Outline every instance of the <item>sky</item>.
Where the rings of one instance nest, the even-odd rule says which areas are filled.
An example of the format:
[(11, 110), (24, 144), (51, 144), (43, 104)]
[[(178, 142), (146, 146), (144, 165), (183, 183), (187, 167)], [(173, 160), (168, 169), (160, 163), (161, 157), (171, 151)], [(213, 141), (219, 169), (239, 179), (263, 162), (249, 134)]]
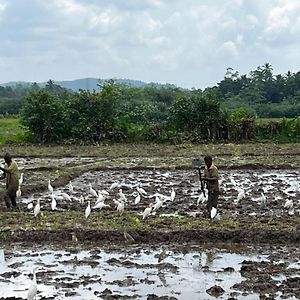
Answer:
[(168, 83), (187, 88), (203, 88), (215, 85), (223, 79), (227, 68), (232, 68), (243, 75), (266, 63), (271, 63), (275, 74), (283, 74), (289, 71), (297, 73), (300, 69), (300, 0), (294, 0), (73, 0), (0, 0), (0, 83), (15, 81), (43, 82), (51, 79), (57, 81), (92, 77), (101, 79), (116, 78), (125, 78), (150, 82)]

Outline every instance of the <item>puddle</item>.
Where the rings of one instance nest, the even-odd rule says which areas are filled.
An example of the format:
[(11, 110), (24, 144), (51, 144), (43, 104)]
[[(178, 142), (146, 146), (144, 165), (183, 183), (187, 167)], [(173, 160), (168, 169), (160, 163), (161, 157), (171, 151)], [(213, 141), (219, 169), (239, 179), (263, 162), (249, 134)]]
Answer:
[[(26, 299), (26, 292), (31, 282), (30, 275), (34, 267), (37, 267), (38, 298), (49, 299), (106, 299), (109, 295), (121, 298), (146, 299), (150, 295), (175, 297), (173, 299), (216, 299), (207, 292), (213, 286), (219, 286), (224, 292), (217, 296), (221, 299), (227, 299), (232, 296), (236, 299), (259, 299), (259, 294), (252, 291), (250, 287), (248, 291), (241, 291), (233, 287), (246, 279), (241, 274), (244, 262), (259, 263), (266, 263), (275, 262), (282, 258), (285, 263), (281, 273), (273, 273), (273, 279), (278, 285), (289, 277), (299, 275), (299, 254), (287, 248), (267, 249), (247, 247), (237, 248), (230, 246), (217, 247), (213, 245), (202, 246), (194, 245), (160, 246), (156, 247), (142, 246), (126, 248), (120, 247), (99, 247), (74, 248), (58, 246), (28, 247), (18, 245), (14, 247), (4, 245), (0, 249), (0, 297), (14, 297)], [(288, 271), (288, 267), (291, 262), (295, 265), (295, 259), (298, 264), (298, 268)], [(290, 253), (283, 258), (281, 253)], [(278, 292), (275, 299), (280, 299)], [(267, 256), (272, 253), (273, 259)]]

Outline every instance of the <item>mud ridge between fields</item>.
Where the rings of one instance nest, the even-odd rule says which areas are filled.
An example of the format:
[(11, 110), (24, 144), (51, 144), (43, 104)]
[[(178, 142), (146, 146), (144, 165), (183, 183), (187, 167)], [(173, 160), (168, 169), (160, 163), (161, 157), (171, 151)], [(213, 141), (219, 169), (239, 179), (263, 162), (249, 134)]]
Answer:
[[(125, 236), (124, 231), (90, 230), (79, 229), (73, 230), (68, 229), (58, 230), (35, 230), (25, 231), (21, 230), (12, 232), (8, 231), (1, 233), (2, 237), (2, 241), (34, 243), (45, 242), (63, 242), (76, 240), (76, 243), (85, 242), (95, 242), (103, 244), (108, 243), (126, 243), (134, 244), (147, 243), (145, 244), (162, 243), (168, 244), (175, 243), (187, 243), (194, 242), (198, 243), (219, 242), (241, 243), (278, 244), (299, 244), (300, 240), (300, 230), (299, 228), (293, 232), (280, 231), (262, 230), (236, 230), (232, 231), (200, 230), (146, 230), (137, 230), (127, 231)], [(128, 240), (128, 233), (132, 239)]]

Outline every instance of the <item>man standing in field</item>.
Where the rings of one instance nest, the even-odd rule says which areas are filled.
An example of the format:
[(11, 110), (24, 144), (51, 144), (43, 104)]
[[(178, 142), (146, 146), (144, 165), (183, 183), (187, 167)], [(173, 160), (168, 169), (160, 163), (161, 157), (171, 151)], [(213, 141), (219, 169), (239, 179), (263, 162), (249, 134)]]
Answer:
[(0, 167), (0, 170), (3, 171), (3, 174), (0, 178), (1, 179), (7, 178), (6, 179), (6, 194), (4, 199), (5, 201), (6, 206), (9, 210), (12, 205), (14, 209), (15, 208), (17, 207), (16, 198), (16, 193), (18, 189), (19, 185), (19, 171), (18, 166), (15, 160), (13, 160), (10, 154), (6, 153), (4, 156), (5, 165), (4, 167)]
[(204, 157), (204, 161), (206, 165), (206, 167), (204, 171), (204, 177), (202, 180), (206, 182), (206, 186), (208, 191), (208, 195), (207, 206), (208, 214), (210, 217), (212, 207), (216, 208), (217, 209), (218, 200), (220, 192), (219, 189), (219, 184), (218, 180), (219, 178), (218, 171), (217, 167), (213, 164), (213, 160), (211, 156), (208, 155)]

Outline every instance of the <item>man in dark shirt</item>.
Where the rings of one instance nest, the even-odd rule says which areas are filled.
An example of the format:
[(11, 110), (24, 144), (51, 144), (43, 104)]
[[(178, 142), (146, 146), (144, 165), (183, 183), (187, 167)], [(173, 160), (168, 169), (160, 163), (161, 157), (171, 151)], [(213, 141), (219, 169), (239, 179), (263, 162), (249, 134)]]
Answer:
[(204, 176), (203, 181), (205, 181), (208, 192), (207, 208), (209, 216), (210, 216), (211, 211), (212, 207), (213, 207), (217, 209), (218, 200), (220, 192), (219, 189), (219, 181), (218, 183), (219, 178), (218, 171), (217, 167), (213, 164), (213, 161), (211, 156), (208, 155), (204, 157), (204, 161), (206, 165), (206, 167), (204, 171)]
[(19, 184), (19, 171), (18, 166), (15, 160), (12, 159), (11, 155), (8, 153), (4, 155), (5, 165), (4, 167), (0, 167), (0, 170), (3, 171), (3, 175), (0, 178), (1, 179), (7, 178), (6, 179), (6, 194), (4, 199), (6, 204), (7, 208), (11, 208), (11, 204), (15, 209), (17, 207), (16, 198), (16, 191), (18, 190)]

